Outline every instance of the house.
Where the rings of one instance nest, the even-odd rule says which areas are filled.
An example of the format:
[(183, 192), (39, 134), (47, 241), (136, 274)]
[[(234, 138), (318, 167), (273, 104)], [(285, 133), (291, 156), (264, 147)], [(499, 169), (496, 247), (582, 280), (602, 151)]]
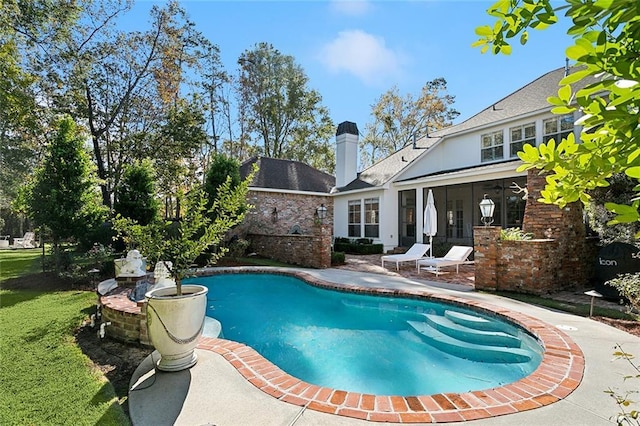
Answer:
[(255, 251), (263, 256), (304, 266), (319, 267), (326, 267), (330, 265), (331, 230), (333, 207), (331, 191), (335, 184), (335, 178), (302, 162), (264, 157), (254, 157), (241, 164), (240, 173), (243, 179), (247, 177), (256, 163), (260, 167), (249, 187), (248, 202), (254, 207), (248, 212), (244, 222), (234, 231), (239, 235), (246, 235)]
[(462, 245), (473, 245), (473, 227), (482, 224), (479, 204), (485, 195), (495, 202), (494, 225), (504, 227), (522, 227), (526, 202), (527, 173), (515, 171), (522, 161), (516, 156), (524, 144), (538, 145), (551, 139), (559, 140), (573, 131), (578, 138), (580, 130), (574, 123), (579, 114), (553, 115), (546, 98), (557, 95), (558, 83), (572, 69), (563, 67), (545, 74), (459, 124), (425, 135), (357, 174), (358, 129), (355, 123), (344, 122), (339, 125), (336, 134), (336, 187), (333, 191), (334, 211), (334, 237), (366, 237), (383, 244), (386, 251), (399, 247), (407, 247), (416, 242), (427, 242), (428, 238), (423, 233), (423, 214), (428, 192), (432, 189), (438, 216), (438, 231), (433, 243), (444, 242)]

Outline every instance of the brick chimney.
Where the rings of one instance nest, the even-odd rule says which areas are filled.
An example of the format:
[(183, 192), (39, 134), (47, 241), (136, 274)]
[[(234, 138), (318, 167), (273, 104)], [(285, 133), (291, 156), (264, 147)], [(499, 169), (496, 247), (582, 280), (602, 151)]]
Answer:
[(357, 126), (354, 122), (345, 121), (339, 124), (336, 133), (336, 187), (342, 187), (347, 185), (357, 177), (357, 159), (359, 134)]

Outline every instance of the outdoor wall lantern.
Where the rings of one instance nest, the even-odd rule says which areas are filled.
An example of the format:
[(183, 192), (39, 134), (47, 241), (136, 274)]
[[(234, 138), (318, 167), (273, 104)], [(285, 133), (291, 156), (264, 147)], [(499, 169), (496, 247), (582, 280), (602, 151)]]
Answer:
[(493, 216), (495, 207), (495, 203), (491, 199), (487, 198), (487, 194), (484, 194), (484, 197), (479, 204), (482, 216), (481, 221), (485, 226), (489, 226), (494, 221)]
[(321, 223), (326, 217), (327, 213), (327, 209), (325, 205), (323, 204), (321, 204), (316, 210), (316, 216), (320, 221)]
[(277, 207), (274, 207), (271, 214), (272, 220), (273, 222), (277, 222), (278, 220), (278, 212)]

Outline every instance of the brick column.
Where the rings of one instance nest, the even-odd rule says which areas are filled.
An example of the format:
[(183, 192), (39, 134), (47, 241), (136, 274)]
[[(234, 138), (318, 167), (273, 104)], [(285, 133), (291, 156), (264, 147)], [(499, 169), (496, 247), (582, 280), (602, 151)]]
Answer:
[(581, 202), (574, 202), (560, 209), (557, 205), (545, 204), (537, 201), (540, 197), (540, 192), (546, 184), (545, 174), (541, 174), (537, 171), (529, 170), (527, 178), (528, 196), (523, 223), (523, 232), (533, 233), (535, 239), (554, 239), (557, 244), (556, 256), (559, 261), (559, 270), (557, 271), (558, 289), (573, 289), (585, 286), (591, 279), (593, 259), (588, 256), (592, 252), (587, 245), (586, 236), (586, 230), (583, 219), (583, 208)]
[(317, 268), (331, 268), (331, 248), (332, 224), (318, 224), (315, 228), (314, 248), (312, 251), (317, 259)]
[(475, 271), (475, 286), (476, 290), (494, 290), (498, 289), (498, 264), (500, 236), (501, 227), (492, 227), (476, 226), (474, 229), (474, 249)]

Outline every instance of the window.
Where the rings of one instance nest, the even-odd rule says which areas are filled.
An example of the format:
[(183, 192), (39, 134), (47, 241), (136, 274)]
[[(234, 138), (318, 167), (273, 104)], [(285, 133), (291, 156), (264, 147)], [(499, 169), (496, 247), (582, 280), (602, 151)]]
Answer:
[(558, 143), (564, 138), (565, 138), (574, 130), (574, 119), (573, 114), (569, 114), (547, 119), (543, 121), (543, 142), (546, 143), (553, 138)]
[(354, 200), (348, 202), (348, 237), (361, 237), (361, 232), (360, 228), (361, 226), (361, 205), (360, 200)]
[(379, 202), (378, 198), (364, 199), (365, 207), (365, 237), (372, 238), (379, 238)]
[(510, 128), (510, 157), (517, 157), (517, 153), (522, 150), (524, 145), (527, 144), (534, 146), (536, 145), (535, 136), (535, 123), (529, 123), (524, 125)]
[(501, 159), (503, 158), (503, 132), (501, 131), (485, 134), (481, 136), (481, 161), (483, 162)]

